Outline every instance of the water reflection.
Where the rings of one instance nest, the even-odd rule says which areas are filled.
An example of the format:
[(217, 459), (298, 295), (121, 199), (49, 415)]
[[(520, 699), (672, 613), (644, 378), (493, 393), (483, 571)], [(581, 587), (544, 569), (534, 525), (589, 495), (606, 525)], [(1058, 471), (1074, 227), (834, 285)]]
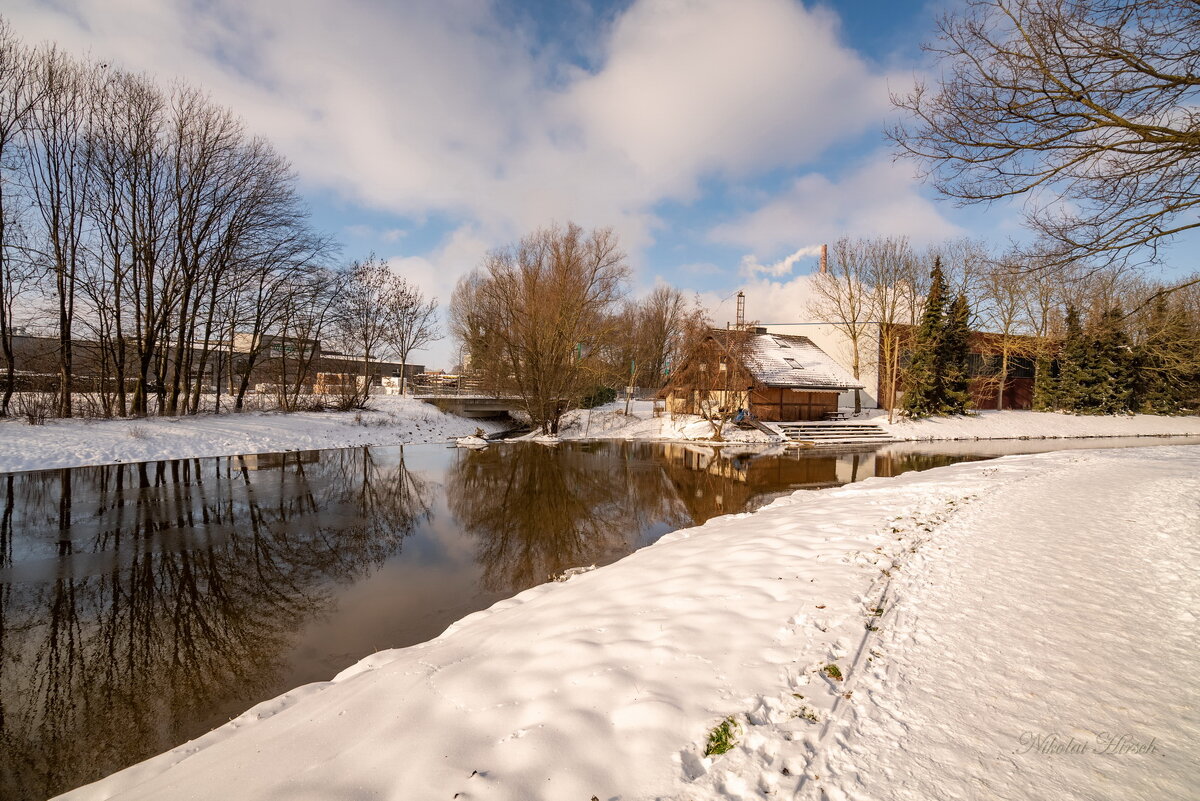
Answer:
[(569, 567), (608, 562), (638, 547), (646, 532), (661, 533), (690, 523), (689, 514), (673, 490), (666, 463), (639, 454), (634, 446), (594, 443), (574, 448), (510, 447), (464, 452), (447, 476), (448, 506), (464, 529), (477, 540), (477, 559), (482, 570), (481, 583), (488, 590), (512, 593), (541, 583)]
[(843, 453), (717, 449), (691, 445), (611, 442), (559, 446), (510, 444), (476, 452), (429, 446), (353, 449), (153, 463), (0, 475), (0, 798), (42, 799), (168, 749), (299, 683), (326, 678), (376, 649), (406, 646), (430, 638), (459, 618), (574, 566), (610, 562), (676, 528), (704, 522), (717, 515), (754, 509), (797, 488), (818, 488), (1024, 450), (1060, 449), (1065, 443), (905, 445)]
[(428, 488), (401, 465), (382, 470), (366, 449), (325, 454), (318, 467), (316, 454), (129, 465), (6, 476), (0, 543), (0, 792), (5, 798), (43, 798), (170, 747), (225, 719), (273, 686), (291, 630), (329, 604), (334, 585), (348, 582), (393, 554), (428, 509)]

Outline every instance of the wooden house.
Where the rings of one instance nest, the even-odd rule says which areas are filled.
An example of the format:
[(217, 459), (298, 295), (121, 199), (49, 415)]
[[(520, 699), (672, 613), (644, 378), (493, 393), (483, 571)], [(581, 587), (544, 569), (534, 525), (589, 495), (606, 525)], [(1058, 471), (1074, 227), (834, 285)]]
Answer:
[(714, 404), (727, 410), (744, 409), (762, 421), (771, 422), (822, 420), (838, 411), (838, 394), (863, 386), (807, 337), (767, 333), (762, 327), (744, 331), (716, 329), (685, 359), (664, 391), (667, 409), (675, 413), (704, 414), (703, 404)]

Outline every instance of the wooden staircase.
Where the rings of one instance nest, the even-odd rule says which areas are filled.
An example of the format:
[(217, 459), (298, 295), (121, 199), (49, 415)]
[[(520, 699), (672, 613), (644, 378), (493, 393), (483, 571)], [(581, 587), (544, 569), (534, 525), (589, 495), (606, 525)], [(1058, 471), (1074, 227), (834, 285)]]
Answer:
[(857, 421), (841, 421), (767, 422), (761, 423), (759, 427), (774, 433), (790, 443), (809, 444), (815, 446), (838, 445), (853, 445), (886, 443), (894, 441), (878, 424)]

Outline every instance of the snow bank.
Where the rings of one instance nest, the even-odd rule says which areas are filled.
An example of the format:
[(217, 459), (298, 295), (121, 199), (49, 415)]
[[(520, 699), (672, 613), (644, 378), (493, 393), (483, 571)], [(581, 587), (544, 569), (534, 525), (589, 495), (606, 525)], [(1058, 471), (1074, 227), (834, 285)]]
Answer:
[(918, 420), (899, 420), (888, 425), (886, 412), (874, 413), (869, 422), (879, 423), (895, 439), (910, 440), (998, 439), (1200, 435), (1200, 416), (1160, 416), (1152, 415), (1094, 416), (1011, 410), (999, 411), (983, 411), (972, 415)]
[[(654, 414), (652, 401), (633, 401), (627, 415), (624, 401), (617, 401), (588, 410), (574, 410), (565, 414), (560, 422), (559, 438), (564, 441), (571, 440), (605, 439), (683, 441), (712, 439), (713, 432), (712, 425), (701, 417), (694, 415), (671, 415), (665, 412)], [(758, 430), (744, 430), (727, 423), (723, 430), (724, 440), (730, 442), (767, 443), (771, 438)], [(528, 439), (537, 436), (535, 432), (523, 438)]]
[(0, 472), (69, 467), (99, 464), (357, 446), (437, 442), (475, 433), (479, 427), (490, 433), (503, 427), (496, 423), (462, 418), (445, 413), (433, 406), (411, 398), (372, 397), (370, 412), (253, 412), (120, 420), (50, 420), (36, 427), (16, 419), (0, 420)]
[[(873, 411), (858, 419), (878, 424), (896, 440), (908, 441), (1161, 436), (1200, 436), (1200, 416), (1083, 416), (1025, 411), (983, 411), (972, 415), (887, 423), (887, 412)], [(651, 401), (634, 401), (626, 415), (623, 400), (590, 410), (573, 411), (564, 415), (559, 436), (564, 440), (599, 439), (633, 439), (685, 441), (712, 439), (712, 427), (705, 419), (692, 415), (654, 414)], [(757, 430), (745, 430), (727, 424), (723, 433), (726, 442), (767, 443), (772, 438)]]
[[(1194, 554), (1200, 491), (1200, 446), (1009, 457), (789, 496), (751, 515), (732, 515), (672, 534), (612, 565), (537, 587), (461, 620), (433, 642), (372, 655), (328, 682), (309, 685), (262, 704), (206, 736), (67, 795), (74, 799), (288, 798), (463, 799), (584, 799), (822, 797), (893, 798), (886, 776), (958, 776), (961, 782), (904, 798), (960, 797), (955, 792), (1013, 797), (1138, 797), (1135, 788), (1167, 788), (1196, 763), (1194, 721), (1186, 717), (1197, 686), (1196, 672), (1176, 650), (1149, 658), (1141, 646), (1171, 627), (1193, 633), (1183, 618), (1200, 589)], [(1053, 713), (1045, 725), (1090, 725), (1101, 709), (1126, 718), (1148, 697), (1155, 730), (1171, 738), (1170, 760), (1080, 761), (1078, 771), (1056, 773), (1055, 760), (1017, 759), (1010, 725), (1043, 726), (1028, 713)], [(906, 667), (912, 680), (941, 658), (958, 667), (923, 693), (946, 693), (946, 704), (929, 701), (911, 722), (883, 679), (892, 664)], [(1096, 610), (1077, 601), (1110, 583), (1125, 607), (1119, 616), (1086, 619), (1069, 655), (1059, 656), (1057, 636)], [(956, 577), (951, 597), (926, 611), (917, 590), (935, 568)], [(938, 548), (996, 539), (962, 568), (939, 556)], [(704, 755), (710, 731), (727, 719), (738, 743), (724, 755)], [(894, 607), (893, 580), (905, 580), (903, 619)], [(1117, 569), (1130, 553), (1145, 565), (1125, 573)], [(1090, 654), (1074, 650), (1109, 627)], [(1064, 623), (1046, 626), (1047, 616), (1068, 609)], [(1043, 540), (1048, 541), (1033, 559), (1021, 549)], [(854, 786), (856, 769), (879, 784)], [(869, 761), (892, 750), (886, 771)], [(1018, 513), (1023, 532), (1015, 532), (1004, 516)], [(978, 695), (966, 715), (953, 705)], [(1019, 635), (1013, 644), (986, 628)], [(1139, 648), (1110, 647), (1128, 637)], [(962, 741), (947, 759), (942, 745)], [(1007, 785), (1037, 789), (1004, 793)]]

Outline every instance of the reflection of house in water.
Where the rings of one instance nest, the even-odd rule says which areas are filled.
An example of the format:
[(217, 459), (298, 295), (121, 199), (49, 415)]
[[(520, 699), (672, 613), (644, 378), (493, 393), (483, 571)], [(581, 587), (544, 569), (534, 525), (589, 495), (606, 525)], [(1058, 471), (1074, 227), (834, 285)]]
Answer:
[(663, 446), (662, 455), (670, 465), (687, 469), (669, 471), (671, 479), (696, 524), (725, 513), (755, 508), (775, 498), (798, 489), (817, 489), (841, 485), (875, 475), (875, 453), (871, 451), (839, 454), (808, 451), (761, 454), (741, 452), (722, 454), (721, 449), (687, 444), (668, 444)]
[(256, 470), (277, 469), (289, 464), (308, 464), (320, 462), (320, 450), (306, 450), (304, 451), (280, 452), (242, 455), (235, 457), (238, 461), (239, 465), (248, 470)]

